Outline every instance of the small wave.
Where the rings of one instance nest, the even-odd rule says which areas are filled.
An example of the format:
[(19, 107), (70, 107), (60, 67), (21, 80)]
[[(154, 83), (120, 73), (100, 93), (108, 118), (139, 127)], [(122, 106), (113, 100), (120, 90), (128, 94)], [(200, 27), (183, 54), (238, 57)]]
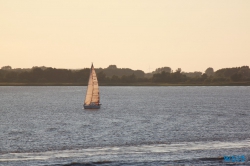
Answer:
[[(62, 164), (50, 165), (51, 166), (100, 166), (126, 166), (130, 165), (137, 166), (149, 166), (156, 165), (175, 166), (183, 166), (189, 164), (187, 165), (198, 166), (206, 166), (211, 165), (216, 166), (220, 166), (235, 165), (235, 163), (231, 163), (231, 164), (223, 162), (223, 157), (216, 157), (212, 158), (204, 158), (192, 159), (178, 160), (160, 161), (162, 160), (154, 161), (139, 161), (141, 162), (135, 161), (107, 161), (87, 162), (74, 162), (66, 164)], [(246, 165), (249, 163), (242, 163), (240, 165)], [(239, 165), (240, 164), (238, 162), (237, 165)]]
[(27, 132), (23, 131), (11, 131), (7, 134), (12, 135), (18, 135), (25, 134)]
[[(105, 156), (110, 155), (108, 156), (127, 155), (135, 155), (154, 154), (177, 153), (181, 153), (185, 151), (193, 151), (195, 152), (207, 150), (217, 150), (241, 148), (250, 148), (250, 140), (244, 140), (246, 141), (230, 142), (221, 142), (217, 141), (213, 142), (185, 142), (170, 144), (157, 144), (147, 145), (125, 146), (121, 146), (93, 147), (81, 149), (73, 149), (69, 150), (65, 148), (64, 150), (50, 151), (43, 152), (15, 153), (8, 153), (0, 155), (0, 161), (17, 161), (40, 160), (46, 160), (58, 158), (72, 158), (96, 156)], [(205, 161), (205, 158), (200, 159)]]
[(49, 128), (45, 130), (49, 132), (55, 131), (58, 129), (56, 128)]
[(113, 162), (109, 161), (105, 161), (107, 160), (103, 161), (91, 162), (86, 162), (80, 163), (74, 162), (67, 164), (61, 165), (64, 166), (91, 166), (94, 165), (92, 166), (99, 165), (107, 165), (108, 164), (109, 165)]

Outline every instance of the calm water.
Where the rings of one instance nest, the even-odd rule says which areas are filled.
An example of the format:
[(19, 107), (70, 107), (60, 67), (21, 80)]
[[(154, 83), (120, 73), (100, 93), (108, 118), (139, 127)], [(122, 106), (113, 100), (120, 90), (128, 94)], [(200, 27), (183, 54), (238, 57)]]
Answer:
[(210, 165), (227, 165), (221, 157), (228, 155), (245, 155), (247, 161), (243, 163), (229, 163), (240, 165), (250, 165), (250, 87), (104, 87), (100, 87), (101, 100), (102, 106), (100, 110), (82, 110), (82, 104), (85, 97), (86, 87), (0, 87), (0, 165), (83, 165), (87, 164), (92, 165)]

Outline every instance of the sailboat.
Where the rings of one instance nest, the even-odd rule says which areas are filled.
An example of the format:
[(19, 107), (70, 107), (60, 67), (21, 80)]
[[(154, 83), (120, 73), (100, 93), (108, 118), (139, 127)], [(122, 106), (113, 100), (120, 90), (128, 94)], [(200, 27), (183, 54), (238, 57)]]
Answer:
[(95, 70), (94, 69), (93, 63), (92, 63), (90, 71), (90, 74), (88, 84), (87, 91), (84, 103), (84, 109), (99, 109), (101, 104), (100, 105), (100, 100), (99, 91), (98, 82)]

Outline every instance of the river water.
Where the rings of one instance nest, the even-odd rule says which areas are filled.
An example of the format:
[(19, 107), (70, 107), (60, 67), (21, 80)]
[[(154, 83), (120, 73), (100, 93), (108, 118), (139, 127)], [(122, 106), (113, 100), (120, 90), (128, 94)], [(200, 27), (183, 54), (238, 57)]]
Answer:
[[(173, 86), (169, 87), (161, 86), (142, 87), (138, 86), (101, 86), (100, 91), (102, 107), (98, 110), (84, 110), (82, 106), (86, 91), (86, 87), (80, 86), (20, 86), (16, 87), (0, 87), (0, 165), (14, 166), (27, 165), (47, 165), (51, 166), (74, 165), (171, 165), (250, 165), (250, 87), (231, 87)], [(223, 156), (243, 156), (247, 159), (243, 162), (225, 162)]]

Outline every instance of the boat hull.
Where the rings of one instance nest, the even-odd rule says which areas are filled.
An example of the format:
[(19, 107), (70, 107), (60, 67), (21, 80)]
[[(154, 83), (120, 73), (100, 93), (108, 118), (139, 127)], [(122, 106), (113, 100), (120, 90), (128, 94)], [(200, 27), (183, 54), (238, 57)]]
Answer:
[(83, 105), (84, 107), (84, 109), (100, 109), (100, 105)]

